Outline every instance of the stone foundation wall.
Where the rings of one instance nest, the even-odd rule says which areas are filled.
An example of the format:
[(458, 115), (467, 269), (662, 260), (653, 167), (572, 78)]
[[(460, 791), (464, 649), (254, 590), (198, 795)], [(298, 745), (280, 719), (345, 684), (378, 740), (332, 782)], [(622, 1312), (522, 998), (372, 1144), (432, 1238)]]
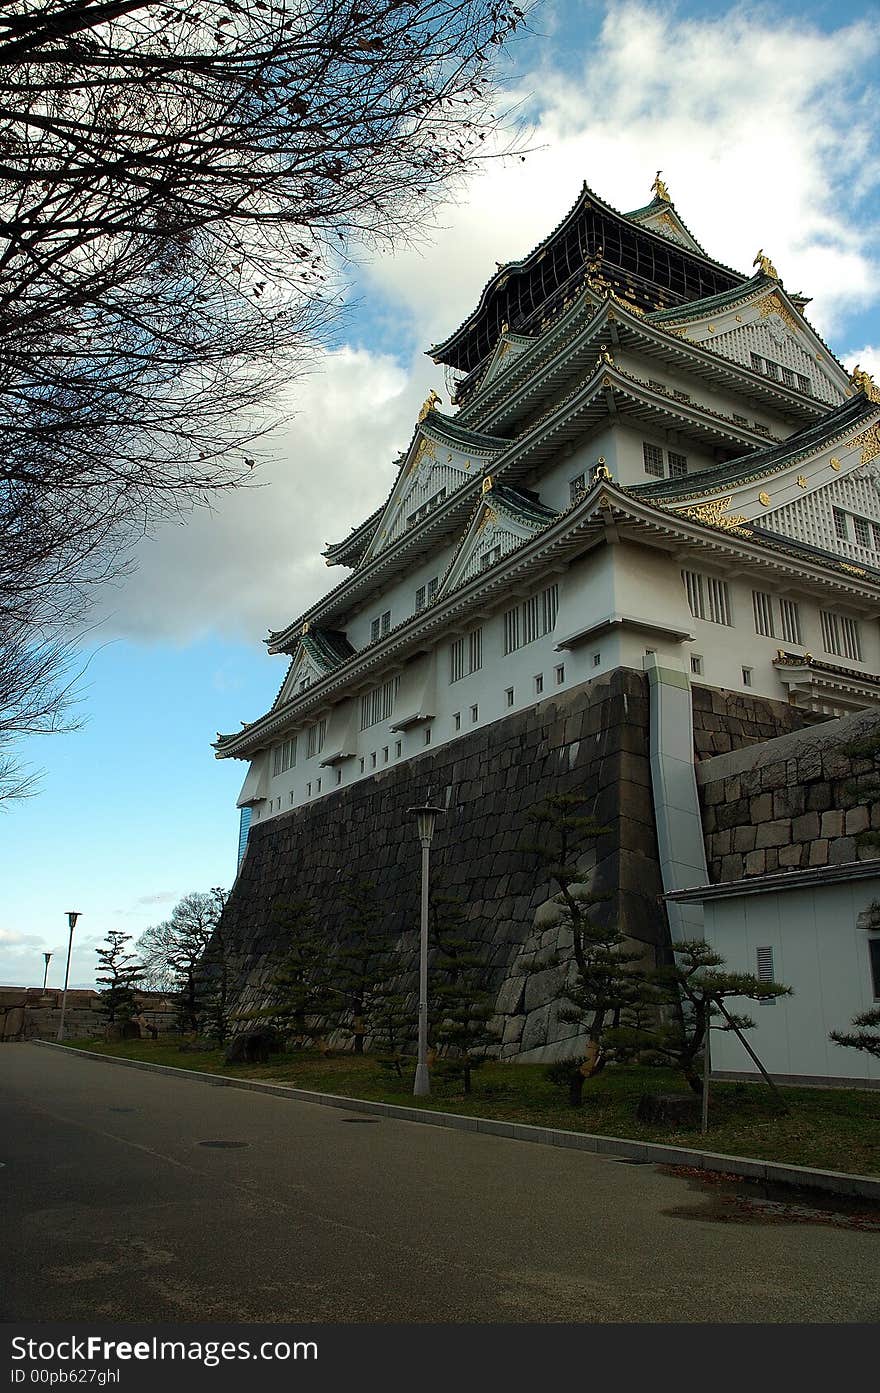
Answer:
[(697, 770), (710, 881), (725, 882), (786, 869), (837, 864), (876, 857), (880, 848), (859, 846), (855, 837), (869, 827), (880, 831), (880, 803), (870, 796), (877, 791), (878, 762), (847, 755), (842, 747), (869, 734), (880, 732), (880, 712), (861, 712), (766, 742), (762, 746), (703, 760)]
[(699, 762), (817, 724), (817, 718), (784, 702), (731, 691), (692, 686), (692, 695), (695, 757)]
[[(0, 1042), (20, 1041), (35, 1038), (55, 1040), (61, 1017), (62, 990), (58, 989), (0, 987)], [(99, 994), (92, 990), (68, 989), (65, 1013), (65, 1039), (101, 1038), (105, 1031), (105, 1020)], [(137, 993), (137, 1000), (145, 1020), (163, 1033), (173, 1030), (176, 1022), (175, 1006), (160, 993)]]
[(537, 858), (524, 847), (535, 837), (527, 814), (551, 792), (579, 792), (607, 831), (595, 846), (594, 886), (610, 896), (605, 911), (650, 952), (665, 939), (649, 771), (647, 682), (641, 674), (622, 669), (338, 791), (303, 808), (251, 828), (247, 852), (223, 919), (234, 941), (238, 1012), (245, 1015), (263, 1003), (283, 950), (271, 912), (278, 902), (306, 898), (312, 902), (331, 942), (344, 933), (344, 910), (338, 895), (344, 882), (373, 881), (386, 911), (385, 926), (417, 963), (420, 852), (409, 808), (430, 796), (448, 811), (438, 822), (432, 852), (432, 886), (460, 900), (476, 947), (485, 956), (490, 988), (495, 992), (502, 1056), (574, 1040), (574, 1028), (557, 1021), (560, 970), (526, 976), (521, 970), (523, 950), (539, 942), (548, 954), (559, 945), (560, 932), (549, 920), (536, 926), (534, 917), (551, 892), (537, 871)]
[[(432, 854), (433, 886), (461, 900), (476, 948), (484, 955), (495, 1002), (501, 1057), (552, 1058), (579, 1048), (575, 1028), (558, 1020), (564, 966), (527, 974), (523, 969), (530, 949), (564, 955), (569, 946), (548, 901), (550, 888), (537, 871), (537, 858), (524, 848), (535, 837), (527, 814), (551, 792), (578, 792), (607, 831), (596, 844), (592, 888), (609, 896), (604, 910), (651, 958), (667, 939), (650, 782), (648, 688), (642, 673), (622, 668), (579, 687), (262, 824), (252, 824), (246, 855), (223, 918), (232, 945), (236, 1011), (242, 1020), (264, 1004), (283, 953), (274, 908), (285, 900), (310, 900), (331, 943), (344, 934), (344, 911), (338, 893), (345, 882), (373, 881), (385, 908), (385, 927), (407, 951), (413, 970), (407, 985), (415, 992), (420, 851), (408, 808), (430, 797), (448, 810), (438, 822)], [(704, 751), (725, 734), (736, 745), (789, 729), (796, 717), (786, 705), (695, 689), (696, 742)]]

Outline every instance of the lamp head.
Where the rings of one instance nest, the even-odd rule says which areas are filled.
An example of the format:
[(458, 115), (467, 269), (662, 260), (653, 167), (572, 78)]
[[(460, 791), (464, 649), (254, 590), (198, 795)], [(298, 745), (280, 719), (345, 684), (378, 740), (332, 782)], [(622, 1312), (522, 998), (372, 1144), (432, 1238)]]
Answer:
[(80, 915), (80, 912), (67, 912), (68, 923), (71, 931), (73, 930)]
[(408, 809), (409, 815), (415, 816), (417, 821), (417, 829), (419, 838), (423, 845), (430, 845), (434, 832), (437, 815), (445, 814), (446, 809), (425, 803), (427, 804)]

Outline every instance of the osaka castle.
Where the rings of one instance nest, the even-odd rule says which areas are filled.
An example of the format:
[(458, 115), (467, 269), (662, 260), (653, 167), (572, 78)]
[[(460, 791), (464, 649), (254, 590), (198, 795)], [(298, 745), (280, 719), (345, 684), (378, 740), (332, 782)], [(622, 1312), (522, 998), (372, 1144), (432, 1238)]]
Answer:
[(847, 372), (805, 317), (807, 296), (789, 289), (763, 248), (745, 272), (719, 263), (693, 237), (658, 174), (649, 204), (619, 213), (584, 185), (568, 215), (527, 256), (494, 269), (470, 315), (428, 354), (446, 369), (451, 401), (431, 393), (398, 460), (392, 491), (370, 516), (323, 552), (340, 583), (267, 639), (269, 653), (287, 657), (287, 671), (271, 709), (215, 742), (216, 757), (248, 763), (240, 796), (243, 842), (249, 824), (296, 817), (308, 806), (408, 762), (413, 772), (442, 748), (622, 669), (644, 674), (651, 666), (681, 674), (682, 684), (792, 707), (807, 722), (869, 708), (880, 699), (880, 392), (865, 371)]

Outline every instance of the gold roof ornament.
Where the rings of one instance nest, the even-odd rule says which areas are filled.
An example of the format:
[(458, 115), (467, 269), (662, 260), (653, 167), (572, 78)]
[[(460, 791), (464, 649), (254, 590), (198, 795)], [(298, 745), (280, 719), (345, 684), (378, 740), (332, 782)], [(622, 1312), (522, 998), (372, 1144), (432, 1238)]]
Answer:
[(301, 630), (301, 635), (304, 636), (309, 633), (310, 627), (309, 621), (304, 621)]
[(656, 198), (664, 202), (668, 203), (672, 202), (666, 183), (660, 177), (662, 170), (658, 169), (651, 187), (652, 192)]
[(603, 344), (600, 347), (599, 360), (609, 365), (614, 365), (614, 359), (612, 354), (607, 345)]
[(487, 475), (483, 477), (482, 486), (482, 492), (484, 495), (492, 490), (493, 486), (493, 480), (491, 475)]
[(880, 391), (871, 374), (864, 370), (857, 364), (850, 374), (850, 381), (857, 391), (862, 391), (871, 401), (880, 403)]
[(431, 410), (442, 403), (442, 399), (433, 389), (423, 403), (418, 418), (419, 423), (424, 421)]
[(594, 473), (594, 480), (611, 480), (612, 478), (610, 470), (604, 457), (599, 456), (596, 465)]
[(753, 266), (759, 267), (762, 274), (774, 280), (781, 280), (778, 273), (770, 258), (763, 253), (763, 249), (759, 249), (753, 261)]

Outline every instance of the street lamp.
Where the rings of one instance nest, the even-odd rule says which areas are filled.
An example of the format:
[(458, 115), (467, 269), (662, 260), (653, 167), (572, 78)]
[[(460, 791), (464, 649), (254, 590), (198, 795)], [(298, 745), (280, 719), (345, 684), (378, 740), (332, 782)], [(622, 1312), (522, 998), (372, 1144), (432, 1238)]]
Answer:
[(45, 967), (44, 972), (43, 991), (45, 992), (47, 983), (48, 969), (50, 960), (53, 954), (50, 952), (44, 952)]
[(80, 916), (80, 912), (67, 912), (69, 931), (69, 940), (65, 975), (62, 999), (60, 1021), (56, 1039), (60, 1043), (63, 1039), (66, 1004), (66, 998), (68, 987), (73, 931), (77, 921)]
[(430, 1081), (427, 1063), (427, 980), (428, 958), (428, 909), (430, 866), (430, 849), (437, 816), (445, 813), (445, 809), (432, 806), (428, 800), (425, 805), (408, 809), (408, 813), (417, 818), (417, 829), (422, 851), (420, 950), (419, 996), (418, 1011), (418, 1057), (413, 1090), (414, 1096), (425, 1096), (430, 1094)]

